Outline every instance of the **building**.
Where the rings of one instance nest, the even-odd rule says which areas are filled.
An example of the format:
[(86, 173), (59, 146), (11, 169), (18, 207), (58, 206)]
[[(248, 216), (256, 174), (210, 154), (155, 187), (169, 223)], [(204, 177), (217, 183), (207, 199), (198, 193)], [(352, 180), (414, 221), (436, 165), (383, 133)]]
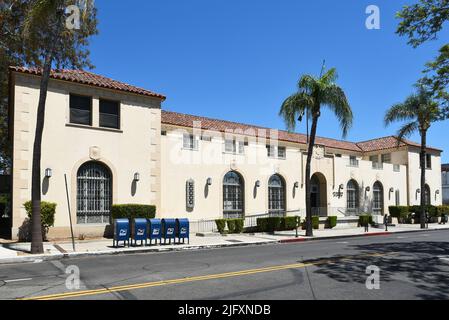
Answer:
[(442, 196), (443, 200), (443, 204), (448, 205), (449, 205), (449, 164), (443, 164), (442, 167), (442, 191), (443, 195)]
[[(71, 209), (75, 234), (96, 235), (104, 233), (110, 221), (110, 204), (156, 204), (158, 217), (187, 217), (192, 220), (211, 220), (222, 217), (247, 217), (260, 214), (294, 214), (305, 215), (305, 192), (304, 179), (306, 156), (306, 135), (161, 110), (165, 96), (84, 71), (63, 70), (52, 72), (48, 92), (42, 150), (42, 200), (58, 203), (55, 225), (50, 231), (50, 237), (68, 236), (69, 232), (69, 205)], [(419, 145), (410, 141), (398, 141), (395, 137), (389, 136), (359, 143), (317, 137), (312, 164), (312, 204), (314, 213), (323, 217), (333, 215), (343, 217), (370, 211), (379, 216), (388, 210), (389, 205), (419, 204)], [(12, 214), (11, 227), (13, 238), (17, 235), (26, 215), (22, 204), (31, 198), (31, 164), (39, 89), (39, 70), (12, 66), (10, 70), (10, 118), (13, 149), (12, 192)], [(429, 146), (426, 166), (427, 170), (426, 192), (429, 203), (441, 205), (441, 150)], [(69, 204), (67, 200), (64, 175), (68, 182)]]

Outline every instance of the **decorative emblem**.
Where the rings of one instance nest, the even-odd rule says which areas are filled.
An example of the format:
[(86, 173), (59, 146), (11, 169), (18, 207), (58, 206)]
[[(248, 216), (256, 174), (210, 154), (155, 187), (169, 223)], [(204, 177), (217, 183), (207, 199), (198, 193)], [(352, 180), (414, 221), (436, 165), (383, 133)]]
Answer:
[(101, 150), (100, 148), (96, 146), (91, 146), (89, 150), (89, 157), (93, 160), (99, 160), (101, 157)]
[(313, 154), (313, 158), (319, 160), (323, 158), (324, 158), (325, 151), (324, 146), (314, 146)]

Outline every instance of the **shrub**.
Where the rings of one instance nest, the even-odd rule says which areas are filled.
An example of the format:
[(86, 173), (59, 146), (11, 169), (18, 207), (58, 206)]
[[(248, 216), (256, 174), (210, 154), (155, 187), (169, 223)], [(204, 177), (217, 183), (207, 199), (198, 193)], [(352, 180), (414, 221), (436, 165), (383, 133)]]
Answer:
[(244, 228), (244, 219), (235, 219), (235, 233), (242, 233)]
[(216, 225), (219, 233), (222, 234), (223, 234), (226, 226), (226, 220), (224, 219), (218, 219), (216, 220), (215, 221)]
[(442, 214), (445, 214), (447, 217), (449, 214), (449, 206), (447, 205), (442, 205), (437, 207), (438, 216), (442, 216)]
[(235, 233), (236, 223), (235, 219), (226, 219), (228, 229), (229, 233)]
[(257, 219), (257, 223), (260, 232), (272, 232), (277, 231), (281, 229), (281, 217), (269, 217), (267, 218), (259, 218)]
[(337, 224), (337, 216), (329, 216), (327, 220), (328, 220), (329, 229), (330, 227), (331, 229), (335, 227)]
[(153, 205), (128, 204), (120, 204), (118, 205), (113, 205), (111, 209), (111, 214), (113, 219), (126, 218), (130, 220), (137, 218), (144, 218), (151, 219), (155, 217), (156, 211), (156, 207)]
[(361, 214), (359, 217), (359, 226), (364, 226), (362, 227), (369, 225), (373, 223), (373, 219), (371, 214)]
[(281, 219), (281, 230), (292, 230), (296, 229), (296, 218), (298, 217), (284, 217), (282, 218)]
[[(439, 212), (437, 206), (427, 205), (425, 207), (425, 212), (427, 212), (432, 221), (435, 222), (439, 216)], [(411, 206), (409, 209), (410, 212), (414, 213), (413, 217), (415, 221), (415, 223), (420, 223), (421, 206), (419, 205), (414, 205), (416, 206)]]
[[(41, 201), (41, 220), (42, 232), (43, 240), (46, 240), (46, 236), (50, 227), (54, 226), (56, 208), (57, 204), (48, 202)], [(24, 205), (31, 226), (32, 218), (32, 205), (31, 201), (27, 201)], [(29, 235), (25, 235), (26, 239)]]
[(317, 216), (312, 216), (312, 223), (313, 229), (319, 229), (319, 217)]
[(407, 206), (389, 206), (389, 212), (391, 217), (398, 218), (398, 222), (401, 223), (402, 223), (406, 222), (407, 218), (409, 215), (409, 207)]

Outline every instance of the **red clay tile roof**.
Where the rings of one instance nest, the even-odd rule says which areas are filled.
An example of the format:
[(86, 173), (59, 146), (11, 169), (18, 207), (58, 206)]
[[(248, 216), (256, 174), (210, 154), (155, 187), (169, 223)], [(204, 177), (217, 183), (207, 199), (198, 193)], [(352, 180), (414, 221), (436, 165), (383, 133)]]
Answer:
[[(165, 100), (166, 96), (156, 93), (134, 86), (117, 81), (106, 77), (82, 70), (73, 70), (63, 69), (61, 70), (52, 70), (50, 77), (53, 79), (68, 81), (110, 89), (133, 93), (135, 94), (153, 97)], [(42, 75), (42, 70), (39, 68), (32, 68), (12, 66), (9, 69), (16, 72), (38, 75)]]
[[(163, 110), (161, 116), (163, 124), (185, 127), (194, 127), (194, 122), (201, 122), (201, 130), (208, 130), (222, 132), (240, 130), (246, 135), (253, 136), (255, 135), (269, 138), (270, 134), (269, 130), (274, 130), (268, 128), (245, 124), (233, 122), (186, 114), (168, 111)], [(332, 148), (358, 152), (363, 152), (378, 151), (386, 149), (392, 149), (397, 147), (397, 138), (393, 136), (375, 139), (358, 143), (321, 137), (316, 137), (316, 144)], [(306, 144), (307, 135), (280, 130), (278, 132), (278, 140), (283, 141), (302, 144)], [(420, 145), (411, 141), (403, 139), (399, 146), (415, 146), (419, 147)], [(428, 149), (439, 151), (439, 149), (428, 147)]]
[[(173, 112), (167, 111), (162, 111), (162, 118), (161, 122), (164, 124), (186, 127), (194, 127), (194, 122), (201, 122), (201, 129), (221, 132), (241, 130), (243, 134), (251, 136), (265, 137), (269, 140), (271, 129), (257, 126), (221, 120)], [(328, 147), (352, 151), (361, 152), (361, 149), (356, 144), (351, 142), (320, 137), (316, 137), (316, 144), (323, 145)], [(306, 144), (306, 135), (279, 130), (278, 133), (278, 138), (280, 141), (284, 141), (303, 144)]]
[[(398, 147), (398, 138), (394, 136), (387, 136), (389, 137), (384, 137), (370, 140), (362, 142), (356, 143), (361, 150), (365, 152), (377, 151), (396, 148)], [(402, 139), (399, 143), (399, 147), (406, 146), (420, 147), (420, 144), (414, 142), (406, 139)], [(438, 151), (442, 151), (442, 150), (428, 146), (427, 149), (432, 150)]]

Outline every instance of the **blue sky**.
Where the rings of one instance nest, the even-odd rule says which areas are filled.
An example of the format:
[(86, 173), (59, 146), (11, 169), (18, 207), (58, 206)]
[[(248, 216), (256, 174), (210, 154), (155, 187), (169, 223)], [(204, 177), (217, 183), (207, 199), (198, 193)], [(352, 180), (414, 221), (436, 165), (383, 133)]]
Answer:
[[(323, 58), (327, 67), (336, 67), (339, 74), (338, 83), (344, 88), (353, 110), (355, 123), (347, 138), (351, 141), (361, 141), (394, 134), (399, 126), (383, 127), (383, 117), (386, 109), (396, 102), (400, 102), (413, 91), (413, 85), (421, 75), (424, 64), (435, 56), (439, 47), (448, 39), (449, 27), (439, 34), (439, 40), (427, 43), (416, 49), (406, 45), (406, 39), (394, 34), (398, 23), (394, 15), (405, 4), (413, 3), (417, 0), (375, 0), (371, 1), (357, 0), (332, 1), (328, 0), (301, 1), (297, 0), (162, 0), (140, 1), (96, 0), (99, 20), (99, 35), (93, 38), (91, 44), (91, 59), (96, 68), (94, 72), (165, 94), (167, 98), (163, 109), (282, 129), (284, 124), (278, 113), (282, 101), (296, 90), (296, 83), (300, 75), (307, 73), (319, 75)], [(430, 145), (449, 150), (448, 128), (449, 122), (435, 124), (430, 130), (428, 140)], [(325, 111), (319, 121), (318, 135), (341, 139), (341, 131), (333, 115)], [(380, 7), (381, 30), (365, 29), (366, 7), (371, 4)], [(443, 161), (449, 162), (449, 154), (443, 153)], [(305, 125), (300, 125), (296, 131), (305, 132)], [(416, 134), (412, 139), (420, 141)]]

